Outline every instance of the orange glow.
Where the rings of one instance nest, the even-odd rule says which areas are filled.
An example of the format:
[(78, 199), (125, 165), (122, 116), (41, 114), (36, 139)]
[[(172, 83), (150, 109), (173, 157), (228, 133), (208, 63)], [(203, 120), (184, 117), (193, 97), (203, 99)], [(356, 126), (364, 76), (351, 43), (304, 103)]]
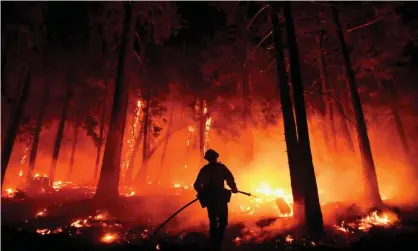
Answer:
[(142, 101), (138, 100), (136, 104), (132, 125), (129, 131), (129, 136), (127, 142), (126, 142), (128, 146), (128, 150), (122, 164), (122, 179), (124, 179), (125, 172), (126, 172), (129, 167), (129, 162), (132, 156), (134, 151), (135, 141), (137, 137), (137, 136), (140, 132), (139, 128), (141, 127), (141, 121), (140, 123), (141, 118), (142, 106)]
[(101, 241), (105, 243), (112, 243), (116, 241), (117, 241), (118, 237), (118, 235), (113, 233), (107, 233), (101, 237)]
[(47, 209), (44, 209), (36, 213), (36, 217), (43, 217), (47, 215)]

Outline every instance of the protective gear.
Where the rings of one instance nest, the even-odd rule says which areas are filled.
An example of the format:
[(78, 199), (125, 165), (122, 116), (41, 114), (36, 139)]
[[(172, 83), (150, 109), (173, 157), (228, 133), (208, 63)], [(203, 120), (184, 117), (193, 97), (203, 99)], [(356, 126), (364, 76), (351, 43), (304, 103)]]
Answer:
[(219, 158), (219, 154), (215, 151), (212, 149), (208, 149), (210, 150), (207, 150), (204, 156), (204, 159), (208, 161), (215, 160), (218, 158)]
[[(224, 233), (228, 224), (228, 207), (227, 205), (231, 197), (231, 191), (235, 193), (238, 192), (233, 175), (226, 166), (216, 161), (216, 158), (220, 155), (212, 150), (208, 150), (205, 154), (205, 159), (213, 160), (214, 157), (215, 160), (204, 166), (200, 171), (194, 184), (194, 188), (198, 193), (198, 197), (202, 207), (206, 207), (207, 208), (210, 225), (210, 237), (213, 250), (220, 250), (221, 245)], [(225, 189), (224, 185), (225, 181), (232, 191)], [(208, 157), (206, 155), (212, 154), (216, 154)]]

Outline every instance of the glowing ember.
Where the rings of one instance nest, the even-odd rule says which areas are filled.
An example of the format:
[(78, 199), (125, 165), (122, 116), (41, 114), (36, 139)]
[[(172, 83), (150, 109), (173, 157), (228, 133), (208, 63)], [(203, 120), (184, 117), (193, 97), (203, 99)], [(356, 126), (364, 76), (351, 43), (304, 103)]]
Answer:
[(87, 221), (86, 219), (82, 220), (77, 220), (72, 223), (71, 222), (71, 226), (77, 228), (90, 227), (90, 225)]
[(38, 212), (37, 212), (35, 217), (43, 217), (47, 215), (47, 209), (44, 209), (42, 210)]
[(290, 235), (287, 235), (285, 239), (286, 242), (290, 244), (294, 242), (294, 238)]
[(241, 240), (243, 240), (239, 237), (235, 237), (237, 238), (234, 238), (232, 242), (237, 246), (241, 245)]
[(51, 230), (47, 229), (38, 229), (37, 228), (36, 233), (43, 235), (46, 235), (51, 233)]
[(147, 229), (144, 229), (142, 233), (141, 232), (141, 236), (143, 239), (147, 239), (148, 238), (148, 234), (149, 234)]
[(101, 237), (101, 241), (105, 243), (110, 243), (114, 242), (118, 239), (118, 235), (116, 234), (110, 233), (106, 233), (105, 235)]
[(125, 195), (128, 197), (130, 197), (135, 195), (135, 192), (133, 191), (130, 192)]

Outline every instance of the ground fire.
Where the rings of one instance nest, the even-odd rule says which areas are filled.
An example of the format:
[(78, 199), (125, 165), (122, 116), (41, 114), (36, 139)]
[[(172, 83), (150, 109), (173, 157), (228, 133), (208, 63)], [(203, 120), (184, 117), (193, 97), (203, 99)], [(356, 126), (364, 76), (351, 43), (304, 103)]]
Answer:
[(418, 218), (418, 155), (417, 20), (418, 7), (414, 2), (357, 3), (331, 2), (207, 2), (111, 2), (38, 2), (30, 3), (2, 2), (1, 96), (2, 178), (1, 198), (2, 248), (6, 250), (189, 250), (233, 251), (237, 250), (362, 250), (399, 249), (401, 244), (417, 250)]

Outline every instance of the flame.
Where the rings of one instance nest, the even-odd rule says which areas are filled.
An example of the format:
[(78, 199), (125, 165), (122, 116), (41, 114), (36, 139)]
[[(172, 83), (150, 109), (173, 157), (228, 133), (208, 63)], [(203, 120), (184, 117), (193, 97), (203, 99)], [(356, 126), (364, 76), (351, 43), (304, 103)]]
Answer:
[(210, 117), (209, 116), (206, 120), (205, 127), (205, 138), (204, 151), (205, 153), (208, 148), (209, 140), (209, 134), (211, 127), (212, 118)]
[(6, 192), (5, 197), (8, 198), (12, 198), (16, 195), (17, 191), (16, 189), (8, 188), (4, 191)]
[(129, 167), (129, 161), (131, 158), (133, 154), (135, 142), (136, 137), (138, 132), (138, 128), (140, 124), (141, 114), (142, 101), (138, 99), (137, 103), (134, 116), (133, 123), (129, 132), (129, 137), (127, 141), (128, 146), (128, 150), (122, 166), (122, 177), (124, 178), (125, 173)]
[(90, 225), (87, 220), (87, 219), (82, 220), (80, 219), (77, 220), (71, 223), (71, 226), (77, 228), (90, 227)]
[(118, 235), (114, 233), (107, 233), (101, 237), (101, 241), (105, 243), (111, 243), (117, 240), (118, 239)]
[(392, 225), (398, 220), (396, 216), (392, 216), (388, 213), (382, 213), (379, 215), (378, 211), (373, 211), (373, 212), (368, 215), (367, 215), (359, 220), (352, 222), (348, 222), (342, 221), (340, 225), (334, 225), (334, 228), (339, 231), (344, 232), (342, 233), (349, 234), (354, 233), (358, 231), (364, 232), (368, 232), (372, 227), (388, 227)]
[[(243, 204), (239, 205), (239, 211), (246, 213), (249, 215), (254, 215), (262, 206), (266, 206), (268, 205), (272, 206), (277, 213), (278, 216), (283, 217), (289, 217), (293, 216), (293, 199), (290, 191), (285, 191), (284, 189), (280, 188), (273, 189), (270, 184), (264, 182), (260, 182), (259, 186), (255, 190), (255, 194), (256, 198), (251, 198), (247, 204)], [(286, 203), (290, 210), (290, 212), (281, 212), (278, 207), (276, 202), (279, 197)]]
[(188, 136), (186, 145), (189, 146), (190, 146), (194, 130), (195, 129), (191, 126), (189, 126), (188, 129)]
[(37, 228), (36, 233), (43, 235), (46, 235), (51, 233), (51, 230), (47, 229), (38, 229)]
[(47, 209), (44, 209), (36, 213), (35, 217), (43, 217), (47, 215)]

